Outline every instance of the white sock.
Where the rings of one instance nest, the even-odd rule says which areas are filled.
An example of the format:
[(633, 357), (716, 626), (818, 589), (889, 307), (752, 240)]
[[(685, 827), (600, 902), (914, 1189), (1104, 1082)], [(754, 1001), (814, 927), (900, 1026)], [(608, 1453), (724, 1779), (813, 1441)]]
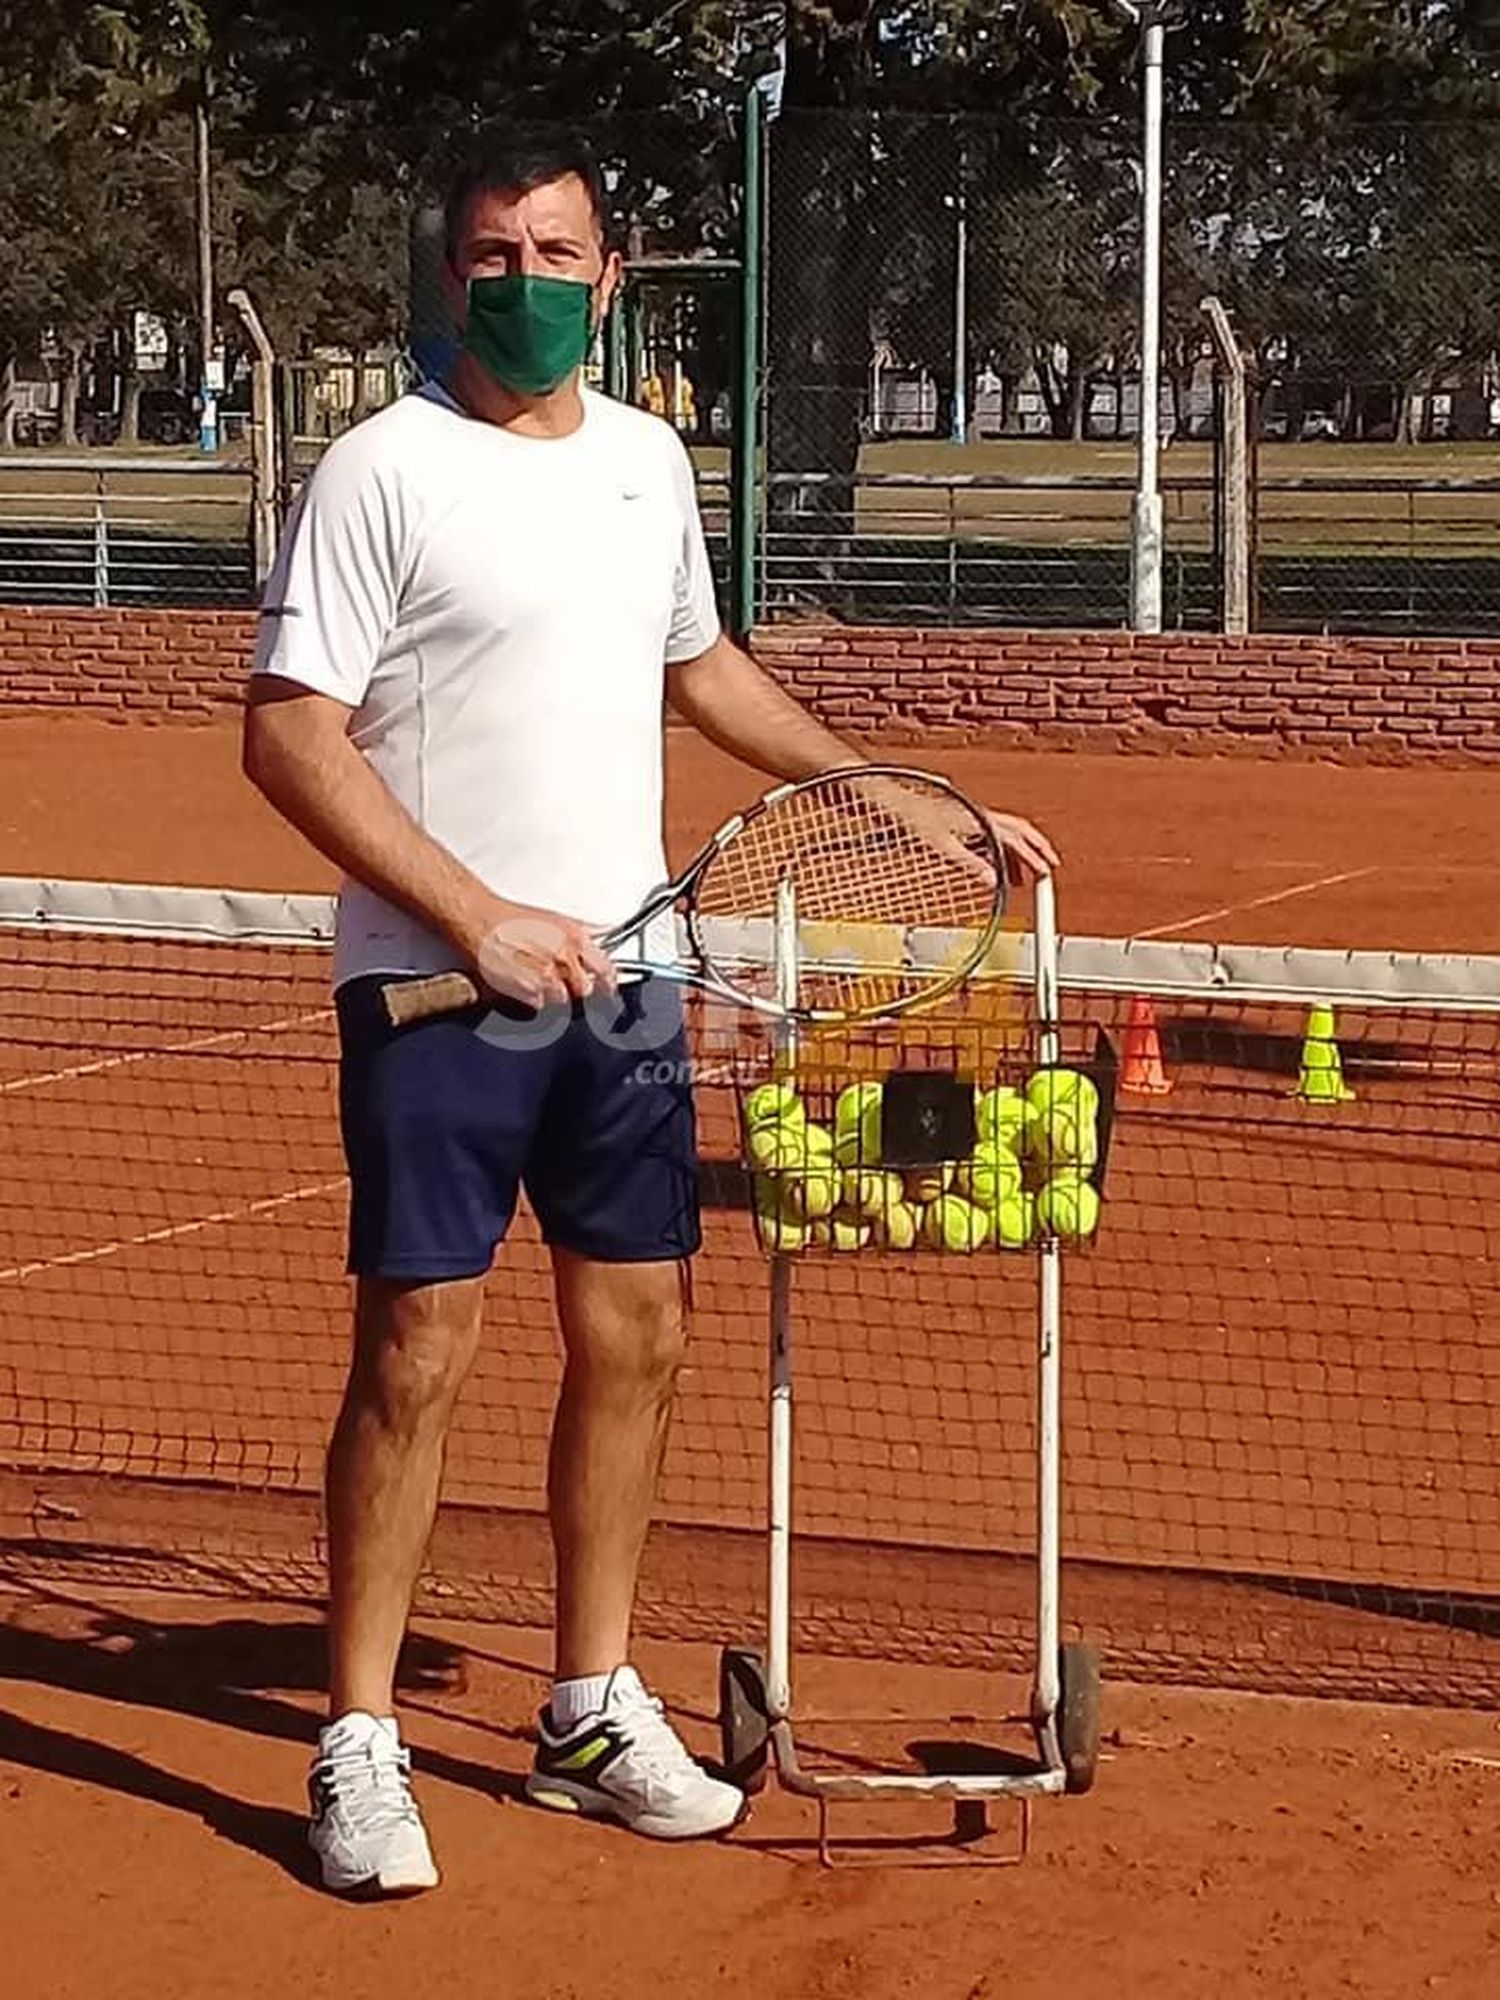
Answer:
[(616, 1695), (639, 1692), (640, 1680), (632, 1667), (622, 1665), (611, 1673), (554, 1681), (548, 1704), (553, 1727), (560, 1734), (567, 1734), (588, 1718), (602, 1712), (608, 1702)]
[(322, 1755), (364, 1748), (377, 1734), (384, 1734), (393, 1742), (399, 1742), (399, 1729), (396, 1717), (376, 1717), (366, 1712), (354, 1710), (337, 1717), (322, 1728), (319, 1735), (319, 1750)]

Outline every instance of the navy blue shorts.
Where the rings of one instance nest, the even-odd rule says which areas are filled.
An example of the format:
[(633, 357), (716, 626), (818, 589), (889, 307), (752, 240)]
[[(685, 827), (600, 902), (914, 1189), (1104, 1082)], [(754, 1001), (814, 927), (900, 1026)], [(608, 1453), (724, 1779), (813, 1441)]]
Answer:
[(679, 993), (665, 982), (641, 981), (584, 1003), (535, 1011), (501, 1003), (393, 1030), (386, 1019), (379, 994), (387, 975), (349, 980), (335, 995), (341, 1036), (341, 1125), (352, 1190), (349, 1266), (352, 1273), (418, 1281), (474, 1276), (489, 1270), (523, 1185), (548, 1243), (603, 1262), (679, 1260), (698, 1250), (700, 1239), (694, 1112)]

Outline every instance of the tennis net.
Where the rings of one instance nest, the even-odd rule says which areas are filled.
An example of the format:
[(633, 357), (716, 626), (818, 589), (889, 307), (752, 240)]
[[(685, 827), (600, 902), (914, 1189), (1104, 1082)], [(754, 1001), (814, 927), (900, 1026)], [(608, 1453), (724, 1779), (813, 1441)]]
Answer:
[[(1492, 1448), (1500, 1371), (1500, 961), (1066, 940), (1062, 957), (1066, 1046), (1119, 1067), (1103, 1221), (1096, 1240), (1065, 1260), (1065, 1621), (1103, 1645), (1116, 1672), (1272, 1689), (1473, 1702), (1500, 1697), (1500, 1502)], [(325, 901), (197, 890), (0, 881), (0, 1553), (5, 1571), (234, 1593), (317, 1594), (322, 1449), (343, 1382), (348, 1305)], [(797, 1631), (802, 1642), (875, 1656), (1020, 1663), (1029, 1641), (1034, 1425), (1032, 1284), (1024, 1257), (860, 1251), (798, 1260)], [(697, 1265), (695, 1329), (643, 1591), (642, 1624), (661, 1635), (753, 1639), (762, 1616), (766, 1277), (748, 1211), (731, 1078), (754, 1032), (696, 1008), (707, 1249)], [(549, 1614), (542, 1464), (558, 1365), (545, 1254), (524, 1214), (491, 1282), (484, 1350), (462, 1401), (423, 1604), (528, 1622)], [(982, 993), (965, 1015), (935, 1016), (885, 1044), (894, 1063), (914, 1044), (975, 1050), (975, 1020), (1014, 1021)]]

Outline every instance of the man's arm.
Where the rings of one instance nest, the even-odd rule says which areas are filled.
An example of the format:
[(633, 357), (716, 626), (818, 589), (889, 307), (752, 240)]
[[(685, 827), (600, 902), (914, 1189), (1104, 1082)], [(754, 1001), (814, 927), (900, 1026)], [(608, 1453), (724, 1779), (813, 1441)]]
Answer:
[[(667, 665), (667, 695), (673, 709), (718, 747), (777, 778), (797, 780), (828, 769), (868, 762), (866, 755), (822, 724), (787, 693), (739, 647), (724, 635), (696, 658)], [(1021, 817), (992, 811), (987, 814), (1004, 851), (1032, 872), (1044, 872), (1058, 865), (1058, 856), (1045, 835)]]
[(450, 941), (467, 965), (482, 967), (487, 984), (531, 1006), (585, 996), (597, 985), (613, 985), (613, 968), (582, 923), (497, 897), (453, 855), (418, 826), (348, 738), (349, 709), (334, 699), (271, 675), (252, 679), (243, 735), (243, 769), (269, 802), (333, 864)]
[(718, 747), (774, 777), (791, 780), (810, 777), (830, 768), (867, 763), (866, 756), (811, 715), (726, 636), (720, 636), (708, 650), (692, 659), (667, 666), (667, 696), (675, 711)]

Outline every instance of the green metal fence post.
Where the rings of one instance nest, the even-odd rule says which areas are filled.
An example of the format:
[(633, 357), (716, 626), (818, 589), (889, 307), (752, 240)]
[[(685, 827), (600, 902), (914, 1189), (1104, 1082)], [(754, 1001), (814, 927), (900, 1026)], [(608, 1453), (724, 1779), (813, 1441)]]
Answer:
[(627, 273), (616, 292), (606, 324), (605, 341), (606, 388), (610, 397), (616, 400), (629, 400), (630, 390), (627, 350), (628, 335), (627, 322), (627, 292), (629, 277)]
[(737, 637), (746, 638), (756, 622), (759, 549), (761, 351), (762, 226), (764, 99), (759, 87), (752, 85), (745, 102), (743, 145), (741, 308), (733, 451), (731, 514), (732, 575), (731, 580), (731, 621)]

